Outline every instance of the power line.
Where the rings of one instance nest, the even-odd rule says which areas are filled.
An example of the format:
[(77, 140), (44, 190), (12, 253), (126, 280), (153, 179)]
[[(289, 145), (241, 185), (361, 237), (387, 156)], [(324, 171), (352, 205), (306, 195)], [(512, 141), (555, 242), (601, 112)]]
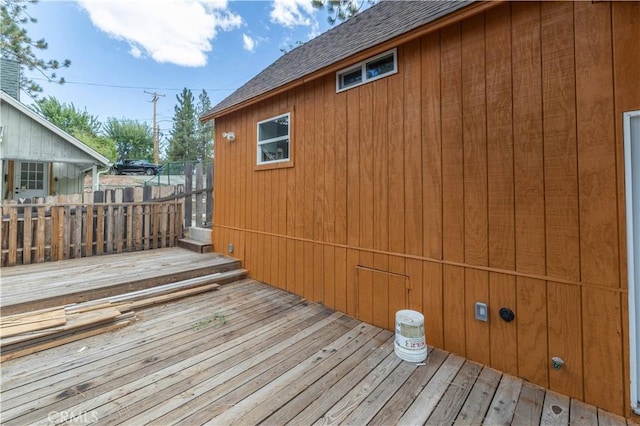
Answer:
[[(152, 90), (175, 91), (181, 91), (185, 88), (163, 88), (144, 86), (132, 86), (122, 85), (108, 84), (88, 82), (81, 82), (65, 80), (65, 84), (70, 84), (103, 87), (116, 88), (141, 90)], [(190, 90), (195, 91), (199, 90), (214, 91), (232, 91), (236, 89), (214, 88), (200, 88), (196, 89), (188, 88)], [(45, 78), (32, 78), (34, 80), (51, 82), (52, 81)]]

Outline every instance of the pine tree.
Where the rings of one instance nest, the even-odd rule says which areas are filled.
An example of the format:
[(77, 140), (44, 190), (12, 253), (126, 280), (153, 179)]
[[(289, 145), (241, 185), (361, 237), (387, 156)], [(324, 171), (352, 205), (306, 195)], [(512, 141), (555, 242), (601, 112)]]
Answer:
[(311, 3), (314, 8), (321, 10), (326, 8), (328, 15), (328, 21), (332, 26), (338, 21), (344, 21), (354, 16), (362, 10), (365, 5), (365, 1), (367, 5), (372, 5), (378, 3), (378, 0), (311, 0)]
[[(58, 77), (56, 71), (61, 68), (69, 67), (71, 63), (67, 58), (61, 62), (55, 59), (47, 60), (40, 58), (36, 52), (46, 50), (48, 45), (45, 39), (35, 40), (30, 38), (24, 26), (29, 23), (36, 23), (37, 19), (33, 18), (27, 11), (27, 4), (35, 4), (37, 0), (4, 0), (0, 6), (0, 50), (2, 57), (17, 61), (23, 69), (36, 70), (50, 82), (64, 83), (64, 78)], [(35, 100), (39, 94), (43, 88), (32, 79), (25, 76), (23, 71), (20, 78), (20, 88)]]
[[(196, 122), (196, 128), (198, 148), (198, 159), (202, 161), (209, 161), (213, 158), (214, 138), (214, 124), (213, 119), (203, 123), (198, 120)], [(204, 89), (199, 96), (198, 103), (196, 107), (196, 115), (199, 117), (211, 109), (211, 102), (206, 91)]]
[(167, 156), (169, 161), (190, 161), (198, 159), (198, 142), (196, 128), (196, 113), (193, 95), (189, 89), (184, 88), (181, 94), (177, 95), (178, 104), (174, 108), (173, 127), (170, 132), (171, 136)]

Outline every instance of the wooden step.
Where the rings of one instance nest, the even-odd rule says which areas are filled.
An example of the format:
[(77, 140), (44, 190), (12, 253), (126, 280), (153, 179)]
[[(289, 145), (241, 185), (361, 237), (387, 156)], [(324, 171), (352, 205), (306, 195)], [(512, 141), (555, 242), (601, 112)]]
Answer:
[[(212, 274), (229, 271), (241, 268), (241, 263), (236, 259), (211, 253), (201, 254), (181, 248), (170, 248), (108, 255), (12, 267), (2, 271), (2, 280), (0, 305), (3, 316), (32, 311), (68, 304), (85, 302)], [(37, 283), (38, 291), (24, 291), (27, 283)]]
[(202, 242), (187, 238), (183, 238), (178, 240), (178, 246), (198, 253), (208, 253), (213, 251), (213, 247), (211, 243)]

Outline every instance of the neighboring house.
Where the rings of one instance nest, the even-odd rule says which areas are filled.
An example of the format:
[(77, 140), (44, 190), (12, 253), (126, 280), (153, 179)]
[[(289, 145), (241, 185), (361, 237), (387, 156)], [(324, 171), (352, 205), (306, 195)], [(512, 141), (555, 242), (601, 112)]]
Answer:
[[(635, 318), (640, 286), (640, 48), (640, 2), (383, 2), (287, 53), (200, 118), (215, 119), (216, 136), (215, 205), (213, 235), (214, 247), (241, 259), (253, 277), (383, 327), (394, 329), (394, 311), (406, 307), (424, 312), (427, 343), (628, 417), (638, 405), (638, 326)], [(488, 321), (476, 320), (476, 302), (488, 305)], [(560, 357), (565, 364), (556, 370), (551, 358)], [(637, 197), (633, 203), (628, 191), (634, 184)]]
[(98, 169), (108, 167), (109, 160), (79, 140), (65, 132), (26, 106), (0, 90), (0, 175), (2, 179), (0, 183), (0, 193), (3, 199), (22, 199), (59, 194), (83, 193), (84, 175), (90, 172), (93, 177), (92, 183), (98, 181)]

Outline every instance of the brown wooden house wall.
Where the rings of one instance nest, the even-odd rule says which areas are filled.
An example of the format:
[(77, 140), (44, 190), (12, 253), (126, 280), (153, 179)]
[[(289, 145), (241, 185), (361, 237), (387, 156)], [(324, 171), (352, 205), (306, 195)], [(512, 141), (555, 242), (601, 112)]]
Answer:
[[(516, 2), (500, 6), (398, 46), (398, 74), (336, 94), (335, 72), (228, 115), (217, 118), (214, 241), (216, 250), (226, 253), (229, 243), (254, 278), (392, 330), (395, 310), (407, 307), (425, 313), (428, 343), (618, 413), (629, 415), (628, 326), (626, 278), (622, 112), (640, 108), (640, 90), (637, 79), (640, 66), (640, 4), (636, 2)], [(256, 122), (284, 112), (292, 113), (292, 167), (255, 171)], [(474, 302), (488, 302), (491, 320), (483, 323), (474, 319)], [(504, 306), (514, 309), (516, 320), (508, 324), (499, 318), (498, 310)], [(550, 366), (553, 355), (567, 362), (559, 371)], [(220, 133), (234, 130), (237, 140), (228, 143)]]

